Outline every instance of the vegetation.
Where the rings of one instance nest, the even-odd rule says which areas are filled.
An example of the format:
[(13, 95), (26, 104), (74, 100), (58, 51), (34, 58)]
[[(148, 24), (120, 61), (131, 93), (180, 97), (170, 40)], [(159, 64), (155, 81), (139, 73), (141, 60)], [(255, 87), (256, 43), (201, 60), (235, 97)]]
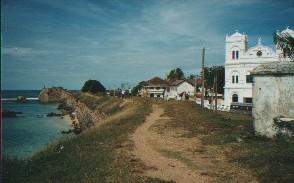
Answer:
[(137, 95), (139, 90), (140, 90), (149, 83), (145, 82), (147, 81), (142, 81), (138, 83), (138, 85), (133, 88), (132, 91), (133, 96), (136, 96)]
[(199, 75), (191, 74), (186, 78), (189, 79), (197, 79), (201, 77)]
[(103, 93), (107, 90), (105, 88), (99, 81), (95, 80), (88, 80), (88, 82), (87, 80), (82, 88), (82, 92), (88, 92), (94, 94), (99, 93), (97, 92), (101, 92)]
[(180, 68), (175, 68), (177, 69), (172, 69), (167, 76), (167, 78), (165, 79), (172, 80), (174, 79), (181, 80), (185, 79), (185, 76), (183, 72)]
[(216, 73), (217, 75), (217, 89), (218, 93), (219, 93), (223, 94), (224, 92), (223, 88), (225, 83), (225, 70), (224, 66), (214, 66), (210, 67), (205, 67), (204, 69), (205, 75), (204, 73), (205, 79), (205, 87), (209, 89), (212, 88), (213, 88), (215, 77)]
[(288, 33), (275, 33), (274, 36), (274, 43), (279, 47), (277, 48), (281, 49), (284, 55), (284, 57), (288, 56), (293, 62), (294, 60), (294, 37), (293, 37)]
[[(257, 136), (254, 133), (253, 122), (250, 116), (222, 112), (218, 111), (217, 113), (211, 111), (207, 109), (202, 109), (194, 104), (190, 103), (176, 102), (169, 102), (162, 105), (165, 109), (167, 115), (172, 117), (172, 121), (167, 125), (177, 128), (183, 128), (187, 132), (183, 136), (200, 138), (203, 144), (212, 145), (216, 145), (221, 148), (226, 152), (226, 157), (232, 162), (236, 162), (240, 164), (245, 168), (249, 169), (257, 178), (261, 182), (293, 182), (294, 178), (294, 139), (281, 136), (279, 136), (274, 139), (269, 139)], [(168, 153), (172, 156), (177, 156), (181, 158), (177, 153)], [(229, 152), (228, 149), (232, 149)]]
[(143, 167), (141, 162), (132, 160), (123, 153), (124, 149), (133, 145), (127, 141), (129, 134), (133, 132), (135, 128), (143, 122), (146, 115), (151, 111), (150, 102), (142, 99), (135, 99), (135, 103), (130, 103), (128, 107), (136, 107), (131, 115), (122, 116), (121, 118), (101, 126), (101, 127), (88, 130), (78, 136), (68, 139), (63, 140), (51, 145), (45, 150), (37, 154), (33, 158), (26, 160), (3, 160), (3, 168), (4, 182), (28, 182), (32, 183), (47, 182), (61, 182), (65, 183), (70, 182), (159, 182), (164, 182), (164, 181), (137, 175), (138, 167)]

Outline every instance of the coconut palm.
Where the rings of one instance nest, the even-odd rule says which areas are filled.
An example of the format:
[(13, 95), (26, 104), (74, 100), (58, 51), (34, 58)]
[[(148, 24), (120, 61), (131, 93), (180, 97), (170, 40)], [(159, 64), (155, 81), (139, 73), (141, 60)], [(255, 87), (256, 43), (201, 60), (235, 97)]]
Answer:
[(282, 50), (284, 57), (288, 57), (287, 56), (293, 61), (294, 61), (294, 37), (293, 37), (288, 33), (275, 33), (274, 36), (274, 42), (277, 46), (278, 48)]

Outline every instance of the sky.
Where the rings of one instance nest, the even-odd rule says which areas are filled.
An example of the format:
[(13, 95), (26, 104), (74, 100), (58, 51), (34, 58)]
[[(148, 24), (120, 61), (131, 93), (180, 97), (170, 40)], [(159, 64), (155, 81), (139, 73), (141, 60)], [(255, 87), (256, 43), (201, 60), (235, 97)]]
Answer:
[(294, 0), (287, 0), (160, 0), (9, 0), (2, 0), (1, 13), (1, 79), (2, 89), (41, 89), (44, 85), (48, 87), (55, 86), (61, 86), (68, 89), (80, 89), (85, 81), (89, 79), (99, 80), (107, 89), (120, 87), (122, 82), (134, 85), (143, 80), (148, 80), (155, 76), (164, 78), (170, 70), (178, 67), (182, 69), (186, 75), (199, 74), (201, 63), (201, 48), (206, 47), (205, 65), (209, 66), (225, 64), (225, 34), (232, 34), (237, 30), (248, 35), (249, 46), (256, 46), (258, 37), (262, 37), (262, 44), (273, 47), (273, 33), (277, 30), (283, 30), (288, 26), (294, 29)]

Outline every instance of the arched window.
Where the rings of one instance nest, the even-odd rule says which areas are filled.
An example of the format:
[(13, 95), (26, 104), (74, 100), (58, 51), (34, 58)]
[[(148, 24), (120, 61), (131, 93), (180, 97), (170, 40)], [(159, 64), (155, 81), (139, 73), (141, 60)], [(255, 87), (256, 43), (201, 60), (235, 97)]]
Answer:
[(238, 95), (237, 94), (233, 94), (232, 97), (232, 102), (238, 102)]
[[(238, 59), (239, 59), (239, 51), (237, 50), (233, 50), (232, 53), (232, 58), (233, 60)], [(236, 48), (235, 47), (235, 49), (236, 49)]]
[(239, 81), (239, 73), (237, 71), (233, 71), (235, 72), (232, 72), (232, 83), (238, 83)]

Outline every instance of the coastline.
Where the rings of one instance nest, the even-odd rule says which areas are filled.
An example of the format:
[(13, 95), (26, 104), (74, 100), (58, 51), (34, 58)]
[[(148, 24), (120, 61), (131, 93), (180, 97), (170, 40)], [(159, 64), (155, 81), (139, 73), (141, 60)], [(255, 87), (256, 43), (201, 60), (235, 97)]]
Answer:
[(62, 132), (73, 128), (71, 126), (71, 121), (67, 121), (59, 117), (49, 117), (45, 116), (50, 112), (58, 113), (57, 104), (51, 105), (44, 105), (36, 101), (29, 100), (28, 102), (23, 104), (19, 104), (13, 101), (12, 102), (8, 101), (3, 101), (3, 110), (19, 111), (23, 112), (14, 118), (7, 117), (3, 118), (3, 136), (5, 140), (3, 144), (3, 156), (7, 159), (15, 158), (20, 159), (29, 159), (38, 153), (46, 149), (47, 147), (66, 136)]
[(67, 115), (62, 116), (63, 121), (65, 121), (69, 126), (74, 127), (74, 123), (79, 124), (79, 120), (77, 119), (76, 115), (74, 115), (74, 119), (73, 120), (70, 114), (65, 114)]

